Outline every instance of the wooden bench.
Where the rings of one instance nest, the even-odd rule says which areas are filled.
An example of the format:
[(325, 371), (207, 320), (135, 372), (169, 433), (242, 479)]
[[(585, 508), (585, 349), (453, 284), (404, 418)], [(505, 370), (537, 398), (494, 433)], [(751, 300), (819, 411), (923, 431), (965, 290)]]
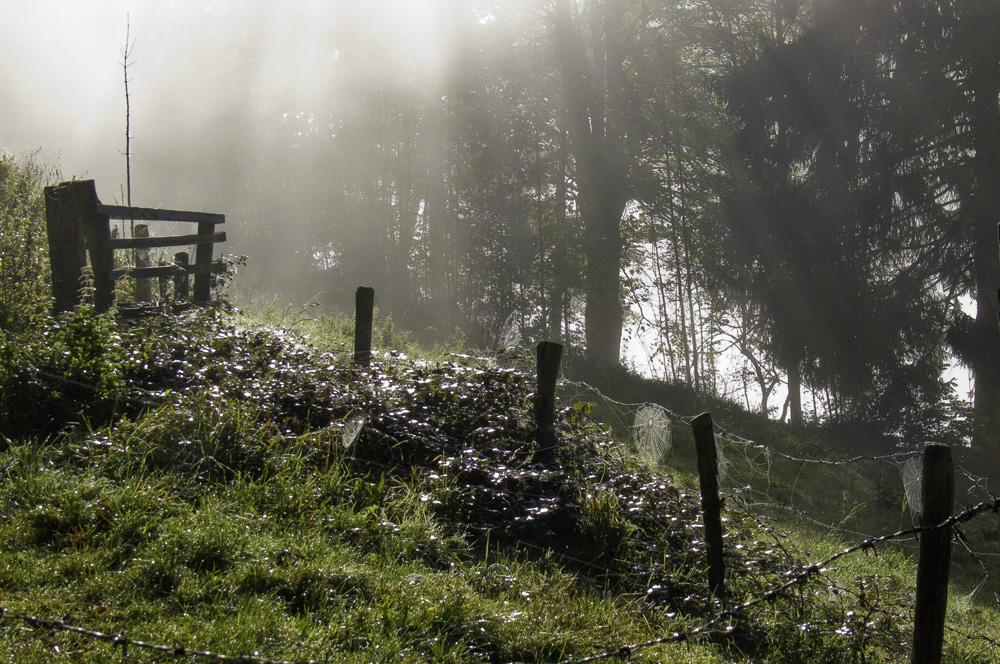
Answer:
[[(97, 197), (94, 180), (65, 182), (45, 188), (46, 214), (55, 311), (66, 311), (80, 302), (83, 273), (88, 261), (93, 273), (94, 305), (100, 311), (106, 311), (113, 303), (115, 282), (126, 275), (145, 281), (153, 278), (174, 279), (175, 284), (184, 284), (184, 288), (175, 288), (175, 294), (186, 295), (187, 275), (194, 275), (192, 301), (197, 304), (210, 302), (213, 275), (225, 272), (226, 266), (213, 258), (215, 244), (226, 240), (225, 232), (217, 231), (217, 227), (226, 222), (223, 214), (105, 205)], [(123, 268), (115, 268), (114, 251), (125, 249), (140, 251), (156, 248), (187, 246), (196, 246), (194, 263), (188, 262), (186, 253), (176, 254), (172, 262), (155, 266), (146, 264)], [(160, 236), (150, 236), (134, 225), (135, 238), (114, 238), (111, 228), (111, 219), (164, 222), (185, 222), (198, 224), (195, 234)]]

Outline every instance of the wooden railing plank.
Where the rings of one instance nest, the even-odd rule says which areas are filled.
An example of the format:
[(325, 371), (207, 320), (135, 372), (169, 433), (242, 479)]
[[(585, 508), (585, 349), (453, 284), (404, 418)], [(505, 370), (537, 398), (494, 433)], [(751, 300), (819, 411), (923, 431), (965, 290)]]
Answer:
[(218, 243), (226, 241), (226, 235), (223, 231), (204, 235), (197, 234), (140, 238), (124, 238), (111, 240), (111, 246), (115, 249), (126, 249), (133, 248), (144, 249), (161, 247), (182, 246), (206, 243)]
[(170, 210), (159, 209), (108, 205), (98, 204), (96, 213), (115, 219), (191, 222), (214, 224), (220, 224), (225, 223), (225, 215), (216, 213)]
[(112, 270), (109, 274), (113, 280), (127, 275), (137, 278), (148, 278), (174, 276), (181, 273), (192, 274), (217, 274), (225, 272), (226, 268), (225, 264), (220, 262), (215, 262), (205, 265), (192, 264), (188, 265), (175, 264), (142, 268), (127, 268)]

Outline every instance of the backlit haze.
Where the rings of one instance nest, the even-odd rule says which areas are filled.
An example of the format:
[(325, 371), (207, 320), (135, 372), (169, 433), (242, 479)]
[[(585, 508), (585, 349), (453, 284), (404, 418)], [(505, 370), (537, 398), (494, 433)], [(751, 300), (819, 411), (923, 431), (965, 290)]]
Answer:
[[(405, 162), (407, 139), (422, 134), (398, 121), (409, 107), (427, 107), (426, 134), (446, 131), (434, 123), (443, 80), (466, 64), (462, 49), (485, 41), (488, 26), (504, 25), (505, 13), (517, 14), (515, 0), (179, 0), (172, 2), (145, 0), (0, 0), (0, 149), (16, 156), (37, 153), (37, 159), (59, 167), (62, 178), (93, 179), (104, 203), (126, 203), (126, 102), (123, 61), (127, 47), (131, 136), (131, 204), (138, 206), (207, 211), (227, 214), (225, 254), (248, 256), (235, 282), (235, 299), (298, 305), (313, 299), (333, 309), (348, 310), (358, 283), (339, 283), (316, 267), (335, 255), (329, 243), (338, 236), (353, 240), (340, 246), (367, 247), (375, 225), (363, 204), (349, 209), (333, 191), (354, 180), (353, 201), (379, 197), (368, 184), (393, 175), (379, 160)], [(656, 377), (665, 377), (667, 365), (653, 366), (642, 332), (627, 333), (625, 357)], [(427, 191), (408, 208), (390, 194), (385, 197), (412, 220), (432, 193)], [(345, 249), (341, 258), (354, 260), (358, 280), (367, 279), (368, 257)], [(521, 246), (497, 260), (497, 270), (525, 252)], [(504, 93), (528, 106), (535, 101), (514, 87)], [(371, 109), (387, 109), (386, 98), (403, 110), (374, 117)], [(508, 42), (499, 31), (490, 35), (505, 56)], [(953, 371), (966, 392), (968, 372)], [(491, 90), (485, 89), (479, 102), (488, 107)], [(547, 90), (540, 77), (530, 92)], [(424, 330), (438, 323), (429, 311)], [(517, 224), (500, 225), (509, 236)], [(771, 403), (782, 402), (781, 387)], [(503, 215), (491, 202), (482, 206)], [(502, 70), (503, 57), (490, 62)], [(496, 132), (510, 129), (498, 120)]]
[[(227, 214), (227, 254), (248, 254), (250, 262), (239, 278), (248, 291), (262, 284), (262, 270), (276, 268), (266, 254), (282, 255), (282, 260), (309, 260), (295, 245), (295, 229), (302, 223), (321, 224), (324, 210), (305, 207), (296, 175), (324, 168), (314, 159), (296, 155), (295, 136), (324, 131), (316, 120), (349, 103), (351, 92), (339, 84), (344, 68), (362, 62), (371, 67), (370, 80), (393, 75), (395, 62), (408, 61), (412, 71), (429, 72), (445, 64), (444, 31), (453, 2), (426, 0), (305, 1), (245, 0), (120, 1), (8, 0), (0, 3), (0, 149), (18, 155), (39, 151), (39, 158), (60, 168), (63, 178), (94, 179), (102, 202), (125, 203), (126, 104), (122, 59), (128, 33), (132, 203), (139, 206), (213, 211)], [(340, 59), (345, 44), (356, 54), (349, 65)], [(310, 293), (293, 293), (287, 298), (303, 301)]]

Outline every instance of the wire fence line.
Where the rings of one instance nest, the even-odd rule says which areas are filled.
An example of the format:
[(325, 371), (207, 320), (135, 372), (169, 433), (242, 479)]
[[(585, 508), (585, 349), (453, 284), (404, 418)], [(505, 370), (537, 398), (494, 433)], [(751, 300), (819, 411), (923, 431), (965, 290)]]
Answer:
[[(793, 514), (796, 518), (833, 533), (869, 538), (869, 534), (847, 526), (847, 518), (836, 524), (828, 523), (813, 516), (807, 511), (777, 499), (767, 492), (754, 488), (754, 476), (766, 477), (769, 488), (771, 483), (772, 459), (777, 458), (800, 466), (789, 494), (794, 498), (801, 473), (807, 466), (824, 467), (837, 467), (863, 463), (885, 463), (898, 469), (904, 489), (904, 505), (908, 505), (913, 513), (919, 513), (919, 451), (915, 450), (876, 455), (857, 455), (840, 459), (813, 459), (790, 454), (730, 431), (713, 421), (721, 477), (725, 478), (734, 468), (728, 457), (737, 449), (749, 475), (742, 477), (746, 485), (733, 487), (734, 495), (760, 497), (753, 502), (759, 507), (778, 509)], [(629, 414), (634, 412), (637, 425), (642, 409), (656, 408), (674, 422), (689, 428), (695, 416), (687, 416), (652, 402), (625, 403), (607, 396), (600, 389), (585, 382), (567, 382), (567, 386), (577, 388), (570, 398), (579, 399), (593, 395), (605, 404), (615, 422), (634, 434), (636, 426), (629, 422)], [(992, 575), (985, 559), (1000, 557), (1000, 553), (975, 551), (963, 532), (955, 527), (955, 538), (967, 554), (982, 570), (983, 578), (971, 595), (991, 586), (995, 604), (1000, 607), (1000, 593), (993, 586)], [(998, 497), (989, 490), (988, 479), (978, 475), (957, 464), (955, 471), (966, 479), (969, 495), (979, 494), (986, 501), (995, 501)], [(916, 546), (900, 542), (900, 546), (912, 548)], [(916, 488), (908, 485), (916, 480)], [(912, 466), (916, 467), (915, 478)]]
[[(733, 469), (729, 461), (729, 453), (737, 449), (748, 468), (753, 469), (755, 475), (766, 477), (770, 484), (771, 468), (776, 457), (790, 462), (820, 466), (839, 466), (866, 460), (890, 461), (894, 459), (912, 457), (915, 453), (911, 452), (867, 458), (860, 456), (839, 460), (807, 459), (793, 456), (776, 449), (772, 446), (760, 443), (732, 432), (719, 425), (713, 419), (720, 476), (724, 481)], [(686, 416), (659, 404), (651, 402), (626, 403), (607, 396), (600, 389), (585, 382), (566, 382), (567, 386), (575, 387), (577, 391), (567, 395), (570, 401), (596, 397), (608, 407), (610, 419), (622, 430), (629, 431), (634, 442), (637, 437), (637, 414), (643, 409), (654, 409), (664, 414), (673, 422), (689, 428), (695, 416)], [(669, 449), (673, 449), (671, 442)], [(753, 478), (746, 478), (748, 482)]]
[[(762, 500), (751, 502), (747, 500), (742, 501), (748, 507), (752, 505), (761, 508), (777, 509), (794, 515), (796, 519), (807, 522), (829, 532), (845, 534), (867, 538), (872, 536), (868, 533), (822, 521), (812, 516), (806, 511), (772, 499), (766, 494), (761, 494), (767, 501)], [(760, 493), (751, 489), (737, 494), (739, 496), (749, 493)]]
[(9, 611), (4, 607), (0, 607), (0, 621), (19, 621), (33, 627), (39, 627), (71, 633), (111, 644), (113, 648), (121, 648), (124, 655), (128, 657), (128, 647), (157, 652), (175, 657), (201, 658), (226, 663), (261, 664), (322, 664), (315, 660), (271, 660), (254, 655), (228, 656), (176, 645), (171, 646), (152, 643), (131, 638), (120, 633), (113, 634), (83, 628), (59, 619), (47, 619)]
[[(686, 641), (711, 634), (726, 634), (732, 631), (732, 625), (719, 629), (726, 621), (737, 618), (746, 611), (759, 605), (776, 600), (789, 591), (823, 574), (830, 565), (842, 558), (861, 552), (874, 551), (878, 545), (899, 539), (915, 537), (921, 534), (944, 529), (953, 529), (958, 525), (969, 521), (986, 512), (1000, 513), (1000, 498), (991, 502), (984, 502), (966, 509), (935, 526), (921, 526), (867, 539), (853, 546), (830, 556), (822, 561), (804, 566), (799, 572), (790, 573), (788, 581), (742, 603), (719, 612), (716, 616), (696, 628), (640, 643), (622, 646), (590, 657), (563, 660), (558, 664), (581, 664), (615, 658), (624, 658), (642, 650), (661, 645)], [(983, 638), (995, 647), (1000, 647), (992, 638), (971, 635), (967, 638)]]
[[(636, 644), (623, 646), (587, 658), (563, 660), (561, 664), (578, 664), (626, 656), (655, 646), (686, 641), (714, 634), (727, 634), (734, 628), (726, 623), (756, 606), (777, 600), (791, 590), (821, 576), (829, 565), (846, 556), (875, 549), (879, 545), (896, 540), (901, 540), (934, 530), (952, 528), (970, 555), (976, 556), (958, 527), (981, 514), (1000, 510), (1000, 500), (995, 498), (990, 502), (983, 502), (956, 515), (936, 526), (913, 528), (875, 537), (868, 537), (856, 545), (835, 554), (820, 562), (802, 566), (798, 572), (789, 573), (787, 581), (747, 601), (719, 612), (715, 617), (698, 627)], [(218, 654), (182, 646), (161, 645), (131, 638), (120, 633), (116, 634), (85, 629), (62, 620), (47, 619), (8, 611), (0, 606), (0, 621), (20, 621), (30, 626), (73, 633), (107, 643), (127, 654), (127, 648), (145, 649), (176, 657), (202, 658), (222, 662), (244, 662), (252, 664), (318, 664), (317, 660), (270, 660), (257, 654), (233, 656)], [(915, 452), (875, 456), (860, 455), (841, 460), (805, 459), (785, 454), (770, 447), (721, 429), (716, 439), (767, 455), (773, 454), (795, 463), (836, 466), (868, 461), (898, 462), (912, 457)], [(681, 416), (657, 404), (624, 404), (600, 395), (608, 402), (627, 408), (643, 405), (660, 408), (674, 420), (689, 426), (693, 417)], [(788, 509), (823, 527), (864, 536), (862, 533), (824, 524), (791, 506), (774, 504), (783, 509)], [(969, 635), (953, 630), (966, 638), (983, 639), (994, 647), (1000, 647), (993, 639), (980, 635)], [(585, 386), (599, 395), (597, 388)], [(963, 470), (970, 479), (976, 479), (973, 475)], [(985, 491), (985, 482), (980, 488)], [(329, 661), (330, 653), (324, 661)]]
[[(786, 573), (787, 581), (751, 599), (721, 611), (708, 621), (695, 628), (634, 644), (621, 646), (589, 657), (560, 660), (559, 664), (582, 664), (615, 658), (625, 658), (637, 652), (657, 646), (688, 641), (705, 636), (732, 633), (733, 624), (724, 624), (756, 606), (777, 600), (791, 590), (821, 576), (837, 560), (861, 552), (874, 551), (878, 545), (896, 540), (915, 537), (923, 533), (954, 528), (986, 512), (1000, 513), (1000, 498), (990, 502), (983, 502), (950, 517), (938, 525), (917, 527), (866, 539), (855, 545), (834, 554), (821, 561), (802, 566), (799, 571)], [(0, 606), (0, 621), (20, 621), (30, 626), (71, 633), (111, 644), (113, 648), (122, 648), (124, 655), (131, 648), (153, 651), (179, 658), (198, 658), (227, 663), (262, 664), (320, 664), (320, 660), (272, 660), (255, 654), (234, 656), (219, 654), (178, 645), (164, 645), (135, 639), (121, 633), (109, 633), (83, 628), (60, 619), (48, 619), (9, 611)], [(966, 638), (984, 640), (1000, 650), (1000, 644), (986, 636), (968, 634), (955, 630), (951, 630)], [(323, 662), (331, 661), (329, 655)]]
[[(765, 477), (770, 485), (773, 462), (775, 458), (800, 465), (799, 473), (808, 466), (823, 467), (835, 467), (866, 463), (885, 463), (897, 469), (905, 486), (908, 481), (904, 474), (907, 464), (919, 463), (920, 450), (905, 450), (888, 454), (870, 455), (856, 455), (840, 459), (809, 458), (787, 453), (770, 444), (758, 442), (727, 429), (713, 420), (717, 450), (719, 458), (719, 472), (723, 480), (735, 469), (729, 458), (737, 450), (749, 474), (742, 477), (748, 484), (756, 476)], [(674, 422), (689, 428), (695, 416), (686, 416), (659, 404), (647, 401), (631, 403), (619, 401), (605, 395), (600, 389), (585, 382), (571, 382), (567, 381), (566, 385), (577, 389), (566, 395), (568, 400), (580, 400), (592, 395), (608, 406), (610, 416), (619, 428), (632, 432), (633, 443), (636, 435), (635, 413), (646, 408), (657, 409)], [(988, 488), (988, 478), (977, 475), (957, 464), (955, 470), (964, 477), (969, 486), (968, 493), (978, 493), (983, 501), (996, 497)], [(866, 534), (837, 526), (825, 526), (832, 531), (840, 531), (863, 536)], [(790, 510), (805, 518), (809, 518), (804, 511), (794, 505), (786, 505), (784, 509)], [(913, 512), (919, 512), (919, 506), (913, 505), (908, 495), (905, 500)], [(730, 482), (731, 488), (742, 490), (747, 486)], [(791, 496), (795, 495), (797, 479), (792, 485)], [(766, 493), (761, 492), (773, 503), (777, 501)], [(816, 525), (825, 525), (815, 519)]]
[[(919, 451), (906, 451), (880, 455), (858, 455), (841, 459), (821, 459), (798, 457), (781, 451), (769, 445), (742, 436), (725, 428), (713, 419), (713, 426), (717, 439), (721, 438), (726, 442), (740, 443), (793, 462), (832, 466), (848, 465), (864, 461), (897, 461), (918, 455)], [(654, 408), (661, 411), (674, 421), (689, 427), (697, 415), (682, 415), (658, 403), (645, 401), (641, 402), (622, 402), (605, 395), (599, 388), (582, 381), (567, 381), (565, 385), (577, 387), (579, 391), (573, 394), (571, 398), (580, 398), (587, 393), (595, 395), (605, 403), (616, 408), (612, 412), (620, 426), (630, 429), (634, 426), (624, 418), (622, 414), (644, 407)]]

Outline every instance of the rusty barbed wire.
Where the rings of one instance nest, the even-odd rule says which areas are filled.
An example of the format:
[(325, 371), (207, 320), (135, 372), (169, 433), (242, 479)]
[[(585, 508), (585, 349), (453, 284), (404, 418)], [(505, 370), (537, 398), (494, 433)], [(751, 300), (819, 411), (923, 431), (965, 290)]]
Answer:
[(251, 664), (321, 664), (316, 660), (273, 660), (253, 655), (229, 656), (182, 646), (172, 646), (160, 645), (130, 638), (120, 633), (113, 634), (87, 629), (67, 623), (63, 620), (41, 618), (29, 615), (11, 612), (4, 607), (0, 607), (0, 620), (17, 620), (32, 626), (73, 633), (100, 641), (108, 642), (114, 647), (133, 648), (158, 652), (178, 657), (191, 657), (213, 660), (217, 662)]
[[(730, 632), (732, 628), (718, 629), (719, 625), (758, 605), (776, 600), (790, 590), (805, 583), (814, 577), (821, 575), (828, 566), (846, 556), (874, 549), (879, 545), (893, 540), (916, 536), (923, 533), (954, 527), (986, 512), (1000, 513), (1000, 498), (970, 507), (934, 526), (921, 526), (867, 539), (820, 562), (805, 566), (798, 572), (788, 572), (789, 580), (752, 599), (720, 612), (717, 616), (700, 626), (690, 630), (636, 644), (622, 646), (614, 650), (583, 658), (561, 660), (558, 664), (583, 664), (615, 658), (626, 658), (639, 651), (660, 645), (683, 642), (709, 634)], [(994, 640), (983, 637), (995, 646)]]
[[(833, 563), (842, 558), (859, 552), (874, 551), (880, 544), (946, 528), (955, 528), (986, 512), (1000, 513), (1000, 499), (982, 502), (950, 517), (938, 525), (916, 527), (866, 539), (819, 562), (803, 566), (800, 570), (787, 572), (788, 581), (754, 598), (722, 611), (711, 620), (693, 629), (635, 644), (622, 646), (590, 657), (562, 660), (559, 664), (582, 664), (615, 658), (625, 658), (636, 652), (656, 646), (683, 642), (711, 634), (732, 632), (732, 626), (719, 627), (725, 622), (756, 606), (777, 600), (789, 591), (821, 575)], [(134, 648), (158, 652), (176, 657), (202, 658), (225, 663), (264, 664), (319, 664), (318, 660), (274, 660), (254, 655), (229, 656), (177, 645), (170, 646), (138, 640), (119, 633), (112, 634), (72, 625), (63, 620), (49, 619), (9, 611), (4, 607), (0, 607), (0, 620), (17, 620), (32, 626), (73, 633), (109, 643), (114, 647)], [(961, 634), (967, 638), (981, 639), (998, 648), (996, 641), (985, 636)]]

